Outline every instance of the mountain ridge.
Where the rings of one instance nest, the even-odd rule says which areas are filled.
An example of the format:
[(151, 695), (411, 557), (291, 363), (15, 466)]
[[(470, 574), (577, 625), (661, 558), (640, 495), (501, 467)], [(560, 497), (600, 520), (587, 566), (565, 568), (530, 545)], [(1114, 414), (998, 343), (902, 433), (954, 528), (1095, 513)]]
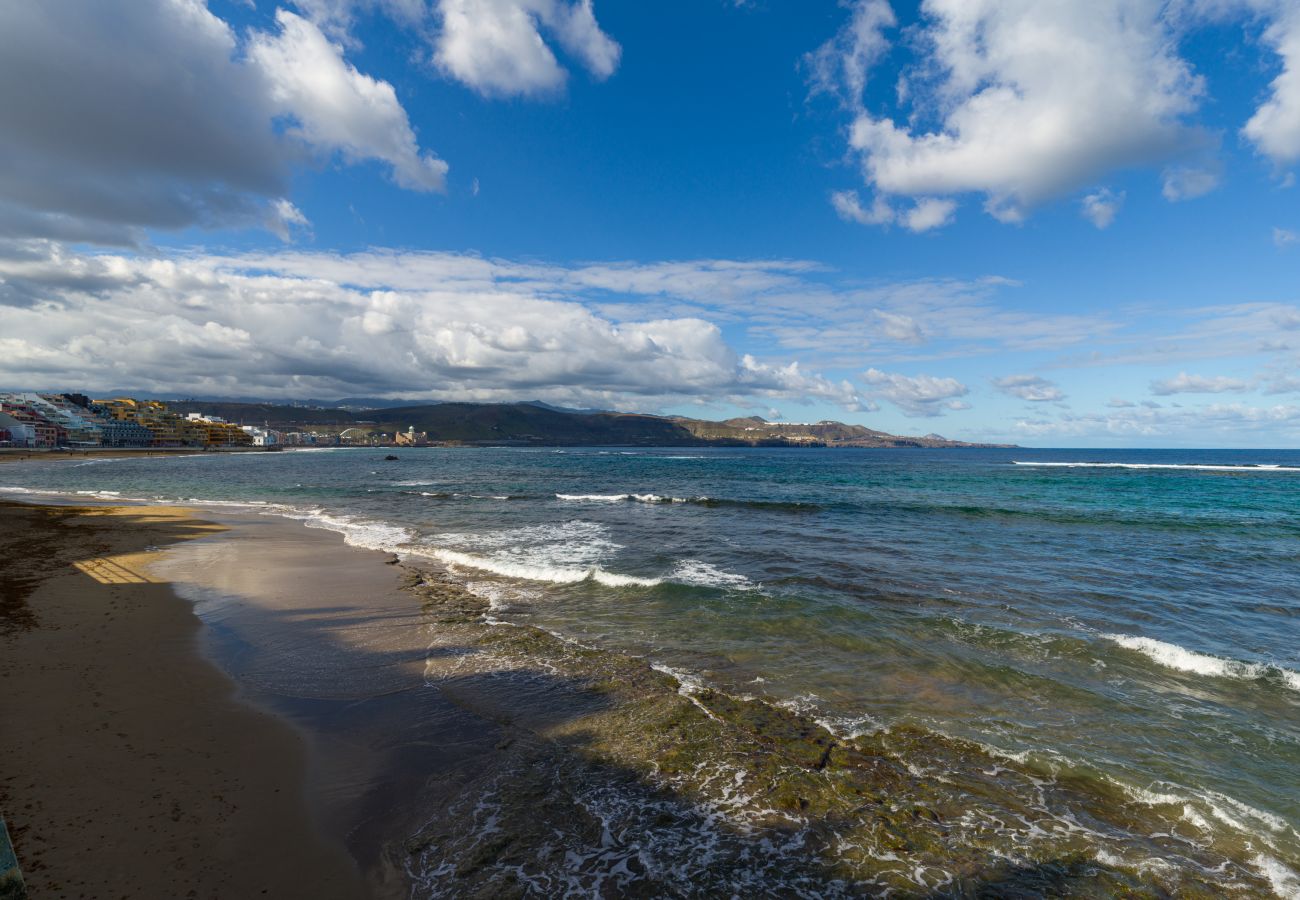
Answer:
[(451, 402), (365, 409), (224, 401), (178, 400), (165, 402), (178, 413), (197, 412), (240, 424), (262, 425), (283, 431), (323, 430), (335, 434), (352, 429), (368, 429), (370, 433), (388, 434), (409, 429), (426, 433), (430, 442), (475, 445), (577, 446), (582, 445), (703, 446), (873, 447), (881, 448), (1006, 447), (1015, 445), (971, 443), (930, 436), (903, 436), (825, 419), (816, 423), (775, 423), (756, 416), (714, 421), (678, 416), (667, 417), (636, 413), (572, 411), (534, 402), (496, 404)]

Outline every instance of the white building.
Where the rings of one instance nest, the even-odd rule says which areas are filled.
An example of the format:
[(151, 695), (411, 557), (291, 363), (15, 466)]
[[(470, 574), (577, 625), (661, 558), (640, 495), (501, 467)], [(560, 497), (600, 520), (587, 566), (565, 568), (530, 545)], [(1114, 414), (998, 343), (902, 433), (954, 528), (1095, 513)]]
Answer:
[(276, 446), (282, 443), (280, 434), (272, 430), (260, 428), (256, 426), (246, 426), (241, 426), (241, 430), (253, 437), (253, 445), (259, 447), (267, 447)]

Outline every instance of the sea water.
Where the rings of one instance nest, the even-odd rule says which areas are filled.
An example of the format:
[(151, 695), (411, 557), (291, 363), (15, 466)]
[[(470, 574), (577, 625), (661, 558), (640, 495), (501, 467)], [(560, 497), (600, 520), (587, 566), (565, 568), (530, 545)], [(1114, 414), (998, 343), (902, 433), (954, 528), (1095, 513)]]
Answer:
[(13, 463), (0, 468), (0, 485), (10, 492), (49, 491), (105, 499), (233, 503), (342, 532), (349, 542), (440, 565), (489, 602), (489, 622), (533, 625), (587, 646), (642, 658), (689, 686), (706, 686), (794, 709), (845, 737), (907, 727), (976, 743), (995, 757), (1033, 763), (1042, 772), (1166, 811), (1192, 838), (1230, 838), (1279, 896), (1300, 889), (1300, 451), (1236, 451), (403, 448), (395, 462), (370, 449)]

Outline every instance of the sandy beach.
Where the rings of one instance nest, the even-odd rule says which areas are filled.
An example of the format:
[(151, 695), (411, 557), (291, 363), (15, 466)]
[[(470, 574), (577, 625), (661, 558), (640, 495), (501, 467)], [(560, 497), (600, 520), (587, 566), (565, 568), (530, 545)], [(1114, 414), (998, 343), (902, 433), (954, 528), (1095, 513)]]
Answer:
[(199, 651), (200, 623), (188, 603), (148, 570), (165, 547), (208, 535), (221, 528), (180, 509), (44, 507), (7, 504), (0, 506), (0, 678), (6, 687), (0, 694), (0, 755), (4, 760), (0, 797), (31, 897), (229, 898), (262, 896), (363, 897), (358, 874), (339, 842), (326, 837), (313, 822), (305, 796), (306, 745), (295, 729), (237, 699), (234, 684)]

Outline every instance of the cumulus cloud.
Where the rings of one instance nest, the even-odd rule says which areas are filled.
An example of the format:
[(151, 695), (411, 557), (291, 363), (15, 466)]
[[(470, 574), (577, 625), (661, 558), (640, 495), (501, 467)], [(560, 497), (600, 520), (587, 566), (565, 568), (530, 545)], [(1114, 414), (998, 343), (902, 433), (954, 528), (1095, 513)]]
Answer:
[(994, 386), (1002, 393), (1032, 402), (1062, 401), (1066, 397), (1056, 384), (1040, 376), (1024, 374), (1001, 377), (993, 381)]
[(866, 180), (881, 193), (907, 195), (984, 194), (986, 210), (1003, 221), (1020, 221), (1033, 205), (1088, 183), (1114, 169), (1171, 157), (1198, 140), (1182, 119), (1193, 110), (1203, 87), (1188, 65), (1174, 54), (1155, 0), (1110, 0), (1046, 4), (1025, 0), (927, 0), (922, 35), (931, 68), (941, 74), (933, 85), (918, 78), (910, 91), (927, 119), (940, 112), (941, 124), (933, 130), (919, 129), (910, 122), (862, 111), (851, 126), (850, 145), (860, 156)]
[(909, 376), (896, 373), (888, 373), (872, 368), (866, 371), (863, 376), (864, 381), (875, 395), (886, 399), (897, 406), (907, 415), (913, 417), (932, 417), (941, 415), (947, 411), (969, 408), (968, 404), (958, 399), (969, 394), (969, 388), (954, 378), (925, 375)]
[(1082, 203), (1082, 214), (1096, 227), (1103, 230), (1112, 224), (1125, 198), (1125, 192), (1114, 193), (1109, 189), (1102, 189), (1084, 196)]
[(1223, 376), (1200, 376), (1181, 372), (1177, 376), (1153, 381), (1150, 386), (1152, 393), (1162, 396), (1189, 393), (1209, 393), (1242, 392), (1249, 390), (1251, 386), (1249, 382), (1239, 379)]
[(1253, 142), (1259, 150), (1280, 165), (1289, 165), (1300, 161), (1300, 9), (1291, 4), (1281, 4), (1280, 17), (1267, 28), (1264, 39), (1277, 52), (1282, 62), (1282, 70), (1272, 82), (1270, 96), (1259, 108), (1242, 129), (1245, 136)]
[[(1187, 200), (1207, 193), (1218, 184), (1217, 137), (1194, 121), (1207, 93), (1205, 82), (1179, 53), (1178, 44), (1194, 28), (1213, 20), (1261, 17), (1269, 22), (1263, 41), (1284, 63), (1267, 99), (1243, 126), (1243, 133), (1277, 164), (1290, 164), (1300, 157), (1300, 12), (1284, 0), (1070, 0), (1045, 4), (1036, 0), (923, 0), (920, 21), (906, 31), (905, 45), (916, 53), (897, 79), (897, 111), (888, 114), (862, 98), (873, 67), (891, 52), (890, 31), (898, 23), (886, 0), (857, 0), (841, 32), (805, 58), (813, 93), (836, 91), (853, 114), (848, 140), (874, 198), (852, 199), (861, 216), (845, 203), (833, 201), (843, 217), (876, 225), (897, 219), (885, 213), (891, 196), (933, 199), (969, 194), (983, 195), (985, 211), (1004, 222), (1021, 222), (1035, 206), (1071, 191), (1091, 187), (1112, 172), (1137, 166), (1161, 167), (1163, 195), (1170, 200)], [(1110, 223), (1119, 204), (1099, 190), (1085, 200), (1085, 214), (1100, 228)]]
[(951, 221), (956, 209), (956, 201), (937, 198), (922, 198), (909, 210), (903, 214), (902, 221), (908, 229), (914, 232), (921, 232), (944, 226)]
[(622, 47), (601, 30), (596, 20), (591, 0), (437, 0), (439, 28), (434, 39), (434, 62), (441, 72), (488, 96), (551, 94), (564, 86), (568, 74), (542, 35), (549, 35), (596, 78), (607, 79), (618, 67)]
[(918, 233), (949, 224), (957, 207), (954, 201), (938, 198), (921, 198), (910, 209), (896, 210), (882, 197), (877, 194), (869, 208), (864, 207), (857, 192), (849, 190), (831, 193), (831, 204), (842, 220), (867, 225), (901, 224), (909, 230)]
[(313, 23), (281, 8), (275, 15), (281, 31), (278, 35), (255, 33), (248, 48), (248, 59), (260, 71), (268, 87), (269, 100), (279, 112), (293, 120), (289, 134), (320, 150), (340, 153), (349, 163), (373, 159), (388, 163), (398, 186), (419, 191), (442, 190), (448, 165), (430, 154), (421, 154), (413, 130), (392, 86), (360, 73), (343, 59), (341, 46), (331, 43)]
[(23, 286), (41, 302), (0, 307), (0, 383), (45, 388), (82, 385), (94, 391), (125, 387), (154, 392), (324, 397), (360, 394), (411, 398), (501, 400), (525, 397), (578, 405), (651, 407), (681, 401), (821, 400), (853, 411), (866, 406), (852, 385), (806, 370), (796, 361), (770, 361), (737, 352), (714, 323), (696, 317), (656, 318), (617, 323), (572, 299), (561, 299), (567, 287), (556, 271), (497, 263), (501, 277), (483, 259), (445, 255), (439, 260), (450, 277), (411, 285), (400, 254), (337, 259), (337, 268), (313, 263), (325, 255), (183, 256), (170, 259), (75, 253), (49, 242), (29, 242), (0, 254), (0, 280)]
[(831, 203), (837, 214), (842, 220), (867, 225), (881, 225), (891, 223), (896, 219), (895, 212), (882, 197), (875, 197), (871, 208), (864, 208), (858, 192), (850, 190), (834, 192), (831, 195)]
[[(391, 164), (397, 183), (422, 190), (438, 187), (446, 164), (417, 150), (413, 133), (391, 86), (357, 72), (311, 22), (282, 10), (276, 33), (251, 33), (246, 54), (236, 33), (199, 0), (142, 0), (122, 5), (82, 0), (0, 4), (0, 235), (130, 244), (142, 242), (144, 228), (263, 226), (283, 235), (303, 217), (286, 198), (291, 170), (306, 148), (320, 154), (340, 153), (347, 162), (373, 158)], [(287, 136), (276, 126), (281, 120), (291, 123)]]

